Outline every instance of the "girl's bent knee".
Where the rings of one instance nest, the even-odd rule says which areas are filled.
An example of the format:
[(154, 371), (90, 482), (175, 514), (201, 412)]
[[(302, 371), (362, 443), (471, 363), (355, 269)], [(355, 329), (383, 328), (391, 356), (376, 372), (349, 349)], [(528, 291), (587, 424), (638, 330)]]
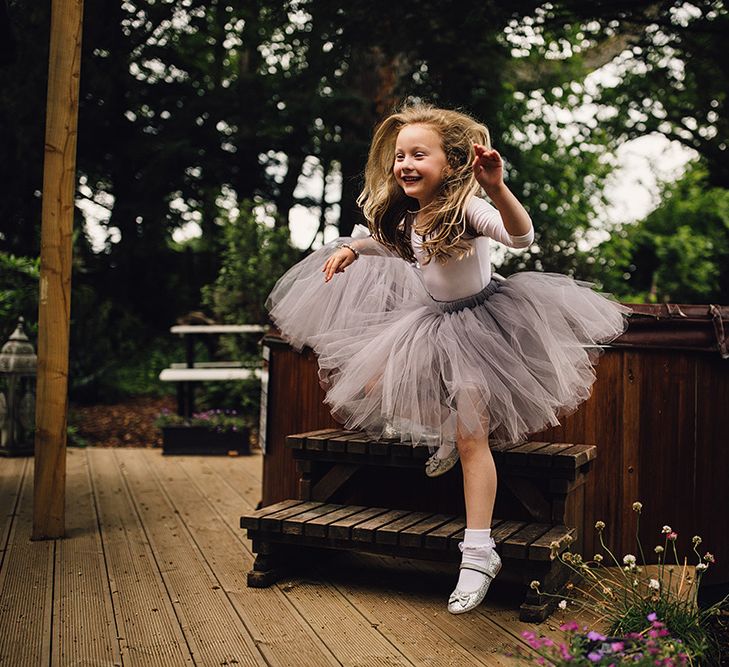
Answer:
[(459, 454), (463, 458), (467, 458), (484, 451), (488, 450), (488, 441), (484, 438), (459, 438), (456, 444)]

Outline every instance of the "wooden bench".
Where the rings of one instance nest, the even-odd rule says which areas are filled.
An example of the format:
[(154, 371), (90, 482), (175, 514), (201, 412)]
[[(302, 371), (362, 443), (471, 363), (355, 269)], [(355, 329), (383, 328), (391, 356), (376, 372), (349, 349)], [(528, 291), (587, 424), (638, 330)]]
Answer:
[[(464, 517), (429, 511), (341, 503), (336, 501), (354, 476), (371, 466), (422, 469), (429, 452), (426, 448), (395, 441), (373, 440), (361, 433), (334, 429), (324, 429), (290, 436), (286, 443), (293, 451), (300, 474), (299, 498), (287, 500), (241, 517), (241, 527), (247, 529), (257, 556), (253, 569), (248, 576), (249, 586), (268, 586), (281, 576), (287, 563), (298, 560), (303, 550), (319, 548), (348, 550), (454, 562), (459, 560), (458, 542), (463, 539)], [(499, 475), (499, 483), (509, 489), (516, 502), (503, 517), (492, 522), (492, 532), (505, 566), (498, 578), (518, 584), (526, 594), (520, 609), (521, 620), (541, 621), (551, 613), (558, 601), (554, 598), (538, 594), (528, 585), (535, 579), (540, 581), (542, 591), (557, 594), (569, 579), (569, 570), (553, 556), (564, 551), (577, 537), (576, 520), (569, 524), (565, 521), (567, 496), (583, 485), (596, 454), (595, 445), (530, 442), (519, 445), (492, 448)]]
[(168, 368), (161, 371), (159, 375), (160, 382), (177, 382), (178, 412), (181, 416), (191, 417), (195, 410), (195, 384), (199, 382), (214, 381), (242, 381), (252, 379), (262, 379), (265, 372), (262, 368), (262, 362), (248, 366), (236, 361), (208, 362), (195, 362), (195, 339), (200, 336), (227, 334), (264, 334), (265, 328), (260, 325), (175, 325), (170, 328), (171, 333), (181, 336), (185, 342), (186, 363), (174, 363)]

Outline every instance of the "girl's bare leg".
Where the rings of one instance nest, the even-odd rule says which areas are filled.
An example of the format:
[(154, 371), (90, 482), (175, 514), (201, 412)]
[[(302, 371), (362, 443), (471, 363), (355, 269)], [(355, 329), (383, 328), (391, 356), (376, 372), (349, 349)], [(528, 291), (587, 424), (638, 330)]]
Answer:
[[(466, 528), (462, 546), (463, 555), (456, 588), (449, 598), (448, 610), (452, 613), (457, 614), (466, 612), (480, 604), (487, 592), (491, 581), (500, 569), (501, 564), (497, 554), (493, 550), (494, 542), (490, 534), (490, 529), (495, 501), (497, 485), (496, 469), (488, 442), (488, 436), (467, 436), (459, 431), (457, 439), (457, 446), (463, 470), (466, 513)], [(488, 428), (484, 428), (484, 432), (488, 434)]]
[(468, 529), (482, 530), (490, 528), (492, 519), (497, 487), (497, 474), (493, 458), (488, 443), (488, 435), (480, 437), (458, 437), (457, 446), (463, 471), (464, 485), (464, 494), (466, 510), (466, 525)]

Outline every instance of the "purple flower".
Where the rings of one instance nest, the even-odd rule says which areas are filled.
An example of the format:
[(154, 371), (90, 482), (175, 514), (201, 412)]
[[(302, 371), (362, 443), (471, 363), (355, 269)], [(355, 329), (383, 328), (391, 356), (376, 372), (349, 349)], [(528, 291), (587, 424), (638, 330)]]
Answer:
[(590, 631), (587, 635), (587, 638), (592, 641), (603, 641), (607, 638), (605, 636), (599, 633), (594, 631)]
[(591, 652), (587, 655), (588, 659), (592, 662), (599, 662), (602, 658), (602, 653), (596, 651), (592, 651), (594, 652)]
[(579, 630), (579, 624), (574, 620), (566, 623), (560, 626), (560, 630), (563, 632), (574, 632)]
[(657, 614), (654, 612), (652, 612), (647, 616), (647, 620), (652, 622), (657, 620)]
[(613, 652), (619, 652), (624, 650), (624, 643), (622, 642), (615, 642), (611, 643), (610, 647)]

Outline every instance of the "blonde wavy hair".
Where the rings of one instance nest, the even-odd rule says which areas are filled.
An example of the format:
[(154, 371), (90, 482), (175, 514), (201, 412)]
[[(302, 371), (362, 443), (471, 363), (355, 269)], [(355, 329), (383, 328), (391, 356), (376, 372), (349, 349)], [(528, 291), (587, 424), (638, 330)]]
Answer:
[(477, 143), (491, 147), (488, 129), (466, 114), (422, 104), (412, 104), (404, 107), (384, 120), (375, 130), (366, 165), (364, 188), (356, 201), (362, 209), (373, 237), (409, 261), (415, 261), (407, 230), (402, 222), (407, 212), (417, 208), (418, 201), (406, 195), (395, 179), (393, 170), (397, 135), (406, 125), (425, 125), (439, 134), (449, 167), (439, 191), (433, 201), (419, 212), (413, 229), (423, 238), (422, 248), (428, 262), (434, 259), (442, 263), (453, 257), (460, 258), (468, 254), (473, 248), (466, 242), (470, 235), (465, 221), (465, 207), (470, 198), (480, 191), (480, 187), (473, 176), (472, 165), (475, 156), (473, 144)]

